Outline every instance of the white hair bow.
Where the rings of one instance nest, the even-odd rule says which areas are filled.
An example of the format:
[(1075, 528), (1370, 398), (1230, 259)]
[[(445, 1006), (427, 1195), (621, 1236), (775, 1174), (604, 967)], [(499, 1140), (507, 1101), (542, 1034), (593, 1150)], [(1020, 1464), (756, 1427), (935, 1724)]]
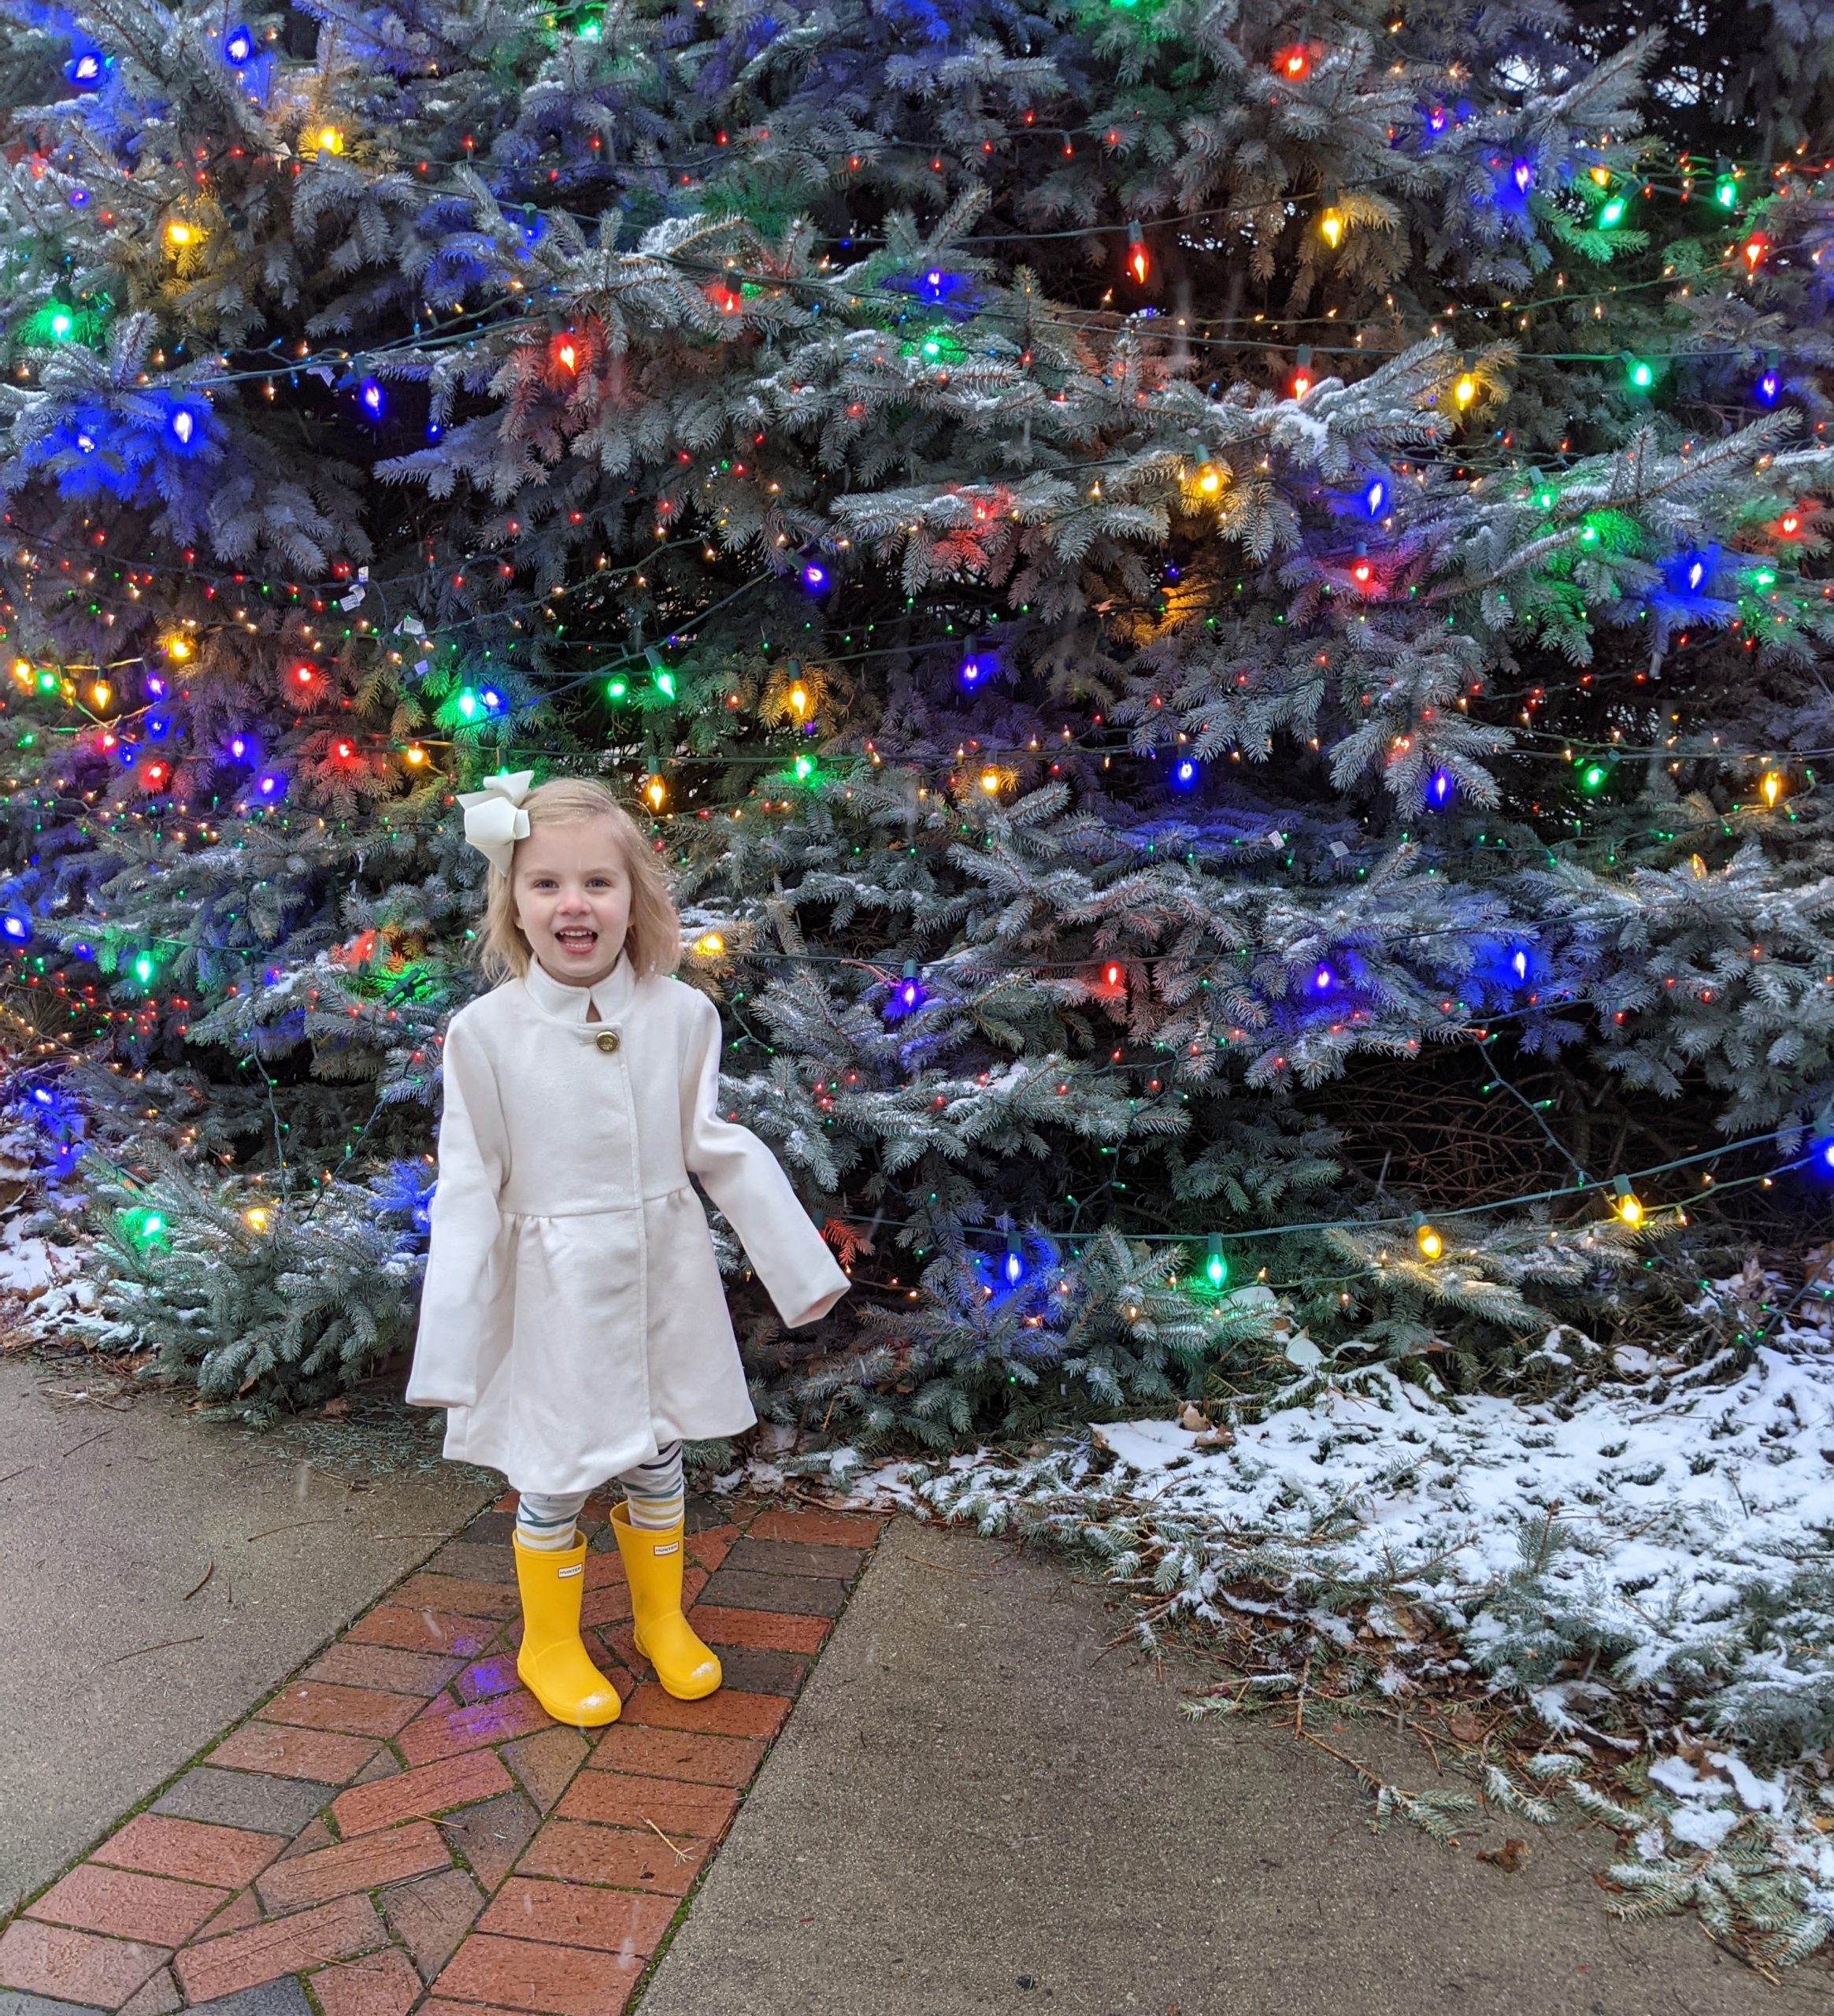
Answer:
[(459, 801), (463, 807), (465, 841), (485, 855), (493, 868), (507, 876), (511, 872), (515, 843), (530, 834), (529, 817), (521, 805), (534, 780), (533, 770), (517, 773), (500, 773), (485, 777), (482, 791), (460, 795)]

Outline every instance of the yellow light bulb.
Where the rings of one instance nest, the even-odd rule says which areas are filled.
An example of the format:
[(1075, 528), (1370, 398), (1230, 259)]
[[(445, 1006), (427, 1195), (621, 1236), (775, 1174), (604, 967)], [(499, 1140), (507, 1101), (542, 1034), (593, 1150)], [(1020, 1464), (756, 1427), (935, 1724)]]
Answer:
[(1222, 477), (1220, 471), (1213, 465), (1206, 465), (1199, 472), (1197, 480), (1197, 487), (1206, 496), (1213, 496), (1219, 493), (1222, 485)]
[(1320, 229), (1328, 246), (1334, 250), (1339, 245), (1345, 229), (1346, 220), (1341, 212), (1332, 207), (1325, 210), (1320, 218)]
[(270, 1214), (265, 1207), (254, 1206), (244, 1212), (245, 1220), (253, 1229), (258, 1232), (264, 1232), (269, 1228)]
[(980, 780), (980, 787), (984, 791), (990, 795), (996, 795), (1001, 788), (1001, 776), (998, 769), (990, 767), (982, 772)]
[(1429, 1261), (1436, 1261), (1443, 1254), (1443, 1245), (1441, 1236), (1429, 1225), (1422, 1225), (1417, 1229), (1415, 1236), (1417, 1246), (1423, 1258)]
[(1611, 179), (1610, 170), (1600, 165), (1593, 167), (1590, 172), (1591, 177), (1596, 185), (1601, 187), (1608, 187)]
[(1467, 408), (1475, 401), (1480, 388), (1476, 378), (1469, 372), (1459, 376), (1454, 387), (1454, 399), (1461, 410)]
[(695, 950), (703, 956), (713, 956), (724, 951), (724, 942), (722, 936), (717, 932), (710, 932), (703, 935), (696, 943)]
[(1783, 788), (1783, 780), (1780, 774), (1773, 770), (1766, 773), (1762, 780), (1761, 788), (1768, 806), (1774, 809)]
[(165, 234), (168, 243), (174, 248), (183, 248), (196, 242), (198, 235), (194, 227), (181, 220), (174, 219), (169, 221)]
[(424, 764), (428, 759), (426, 751), (423, 747), (417, 743), (409, 746), (405, 753), (406, 762), (411, 765), (418, 766)]
[(805, 713), (809, 705), (809, 697), (806, 689), (798, 684), (791, 689), (788, 697), (792, 707), (799, 716)]
[(659, 773), (652, 773), (645, 781), (644, 793), (654, 810), (661, 811), (666, 796), (666, 783)]
[(1621, 1222), (1628, 1227), (1636, 1228), (1643, 1221), (1644, 1210), (1639, 1200), (1632, 1193), (1626, 1191), (1617, 1197), (1614, 1203), (1614, 1209)]
[(1697, 852), (1690, 855), (1690, 863), (1692, 873), (1695, 879), (1706, 879), (1709, 871), (1702, 858)]
[(162, 647), (169, 658), (177, 662), (183, 662), (190, 659), (193, 654), (192, 645), (182, 634), (174, 633), (162, 639)]
[(320, 130), (316, 137), (319, 151), (340, 155), (344, 149), (344, 135), (341, 129), (328, 125)]
[(34, 682), (34, 673), (30, 662), (22, 658), (13, 661), (12, 672), (16, 681), (24, 686), (31, 686)]
[(91, 685), (91, 697), (92, 705), (98, 709), (106, 708), (112, 698), (112, 688), (106, 682), (98, 681)]

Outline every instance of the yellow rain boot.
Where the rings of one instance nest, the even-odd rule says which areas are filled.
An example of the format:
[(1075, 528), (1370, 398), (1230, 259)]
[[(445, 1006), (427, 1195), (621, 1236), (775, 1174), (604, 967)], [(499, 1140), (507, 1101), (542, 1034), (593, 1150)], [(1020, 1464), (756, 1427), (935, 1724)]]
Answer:
[(587, 1542), (576, 1530), (574, 1546), (564, 1551), (528, 1548), (513, 1534), (524, 1631), (517, 1662), (518, 1675), (546, 1712), (558, 1723), (587, 1729), (616, 1721), (622, 1707), (617, 1691), (591, 1662), (580, 1636)]
[(639, 1529), (632, 1525), (627, 1505), (614, 1506), (610, 1517), (632, 1598), (635, 1647), (650, 1661), (663, 1688), (673, 1697), (687, 1701), (705, 1697), (721, 1688), (723, 1676), (719, 1658), (699, 1640), (682, 1614), (684, 1526), (681, 1521), (668, 1529)]

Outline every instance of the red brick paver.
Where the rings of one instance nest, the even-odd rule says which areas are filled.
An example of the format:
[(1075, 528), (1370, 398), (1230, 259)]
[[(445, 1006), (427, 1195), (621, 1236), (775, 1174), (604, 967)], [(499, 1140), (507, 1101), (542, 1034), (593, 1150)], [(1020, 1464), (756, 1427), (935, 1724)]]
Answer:
[(380, 1746), (373, 1740), (346, 1735), (254, 1721), (233, 1732), (211, 1753), (208, 1760), (212, 1766), (335, 1784), (351, 1781), (376, 1757)]
[(143, 1813), (136, 1816), (95, 1851), (93, 1861), (196, 1882), (236, 1887), (246, 1883), (288, 1845), (284, 1836)]
[(442, 1652), (463, 1658), (473, 1657), (491, 1643), (499, 1628), (495, 1620), (463, 1616), (443, 1615), (430, 1609), (405, 1609), (387, 1603), (369, 1613), (349, 1630), (346, 1642), (375, 1644), (422, 1652)]
[[(628, 1592), (600, 1503), (591, 1506), (583, 1618), (588, 1644), (625, 1703), (617, 1724), (587, 1733), (552, 1723), (517, 1678), (517, 1600), (502, 1519), (487, 1517), (429, 1567), (410, 1575), (205, 1755), (202, 1787), (245, 1773), (247, 1791), (217, 1810), (258, 1816), (263, 1781), (322, 1785), (328, 1803), (291, 1835), (141, 1811), (0, 1929), (0, 1990), (128, 2016), (176, 2016), (202, 2002), (297, 1980), (324, 2016), (621, 2016), (678, 1909), (717, 1853), (743, 1795), (793, 1707), (788, 1695), (833, 1626), (828, 1618), (750, 1606), (781, 1576), (786, 1605), (802, 1599), (818, 1570), (828, 1592), (875, 1543), (883, 1522), (854, 1515), (728, 1503), (726, 1520), (687, 1535), (684, 1597), (696, 1629), (715, 1647), (799, 1656), (752, 1662), (749, 1680), (695, 1703), (675, 1701), (634, 1648)], [(695, 1604), (710, 1576), (748, 1606)]]
[(113, 2009), (120, 2007), (169, 1956), (167, 1949), (146, 1944), (99, 1936), (87, 1933), (20, 1918), (0, 1933), (0, 1988), (19, 1989), (58, 2000)]
[(550, 2016), (619, 2016), (642, 1970), (640, 1962), (594, 1951), (588, 1956), (569, 1947), (475, 1933), (465, 1944), (435, 1984), (437, 1993)]
[(393, 1735), (424, 1707), (422, 1698), (303, 1679), (285, 1688), (259, 1712), (263, 1719), (269, 1721), (358, 1736), (385, 1737)]
[(332, 1960), (372, 1951), (387, 1943), (384, 1929), (368, 1897), (353, 1896), (204, 1942), (179, 1952), (174, 1969), (189, 2002), (209, 2001)]
[(658, 1683), (650, 1681), (642, 1684), (624, 1704), (622, 1721), (700, 1732), (750, 1737), (773, 1738), (780, 1729), (791, 1705), (781, 1696), (738, 1692), (724, 1688), (698, 1701), (680, 1701), (666, 1693)]
[(509, 1880), (478, 1922), (480, 1931), (617, 1953), (627, 1958), (647, 1959), (665, 1933), (676, 1907), (672, 1897), (563, 1882), (531, 1881), (517, 1876)]
[(739, 1796), (735, 1790), (611, 1771), (582, 1772), (573, 1779), (556, 1810), (561, 1818), (633, 1828), (655, 1825), (672, 1838), (696, 1836), (717, 1840), (736, 1810)]
[(229, 1892), (208, 1885), (188, 1884), (90, 1862), (78, 1866), (28, 1908), (26, 1917), (152, 1944), (170, 1945), (189, 1937), (229, 1899)]
[(512, 1788), (513, 1781), (495, 1752), (486, 1750), (416, 1768), (346, 1792), (333, 1802), (330, 1812), (341, 1834), (348, 1836), (447, 1811)]
[(273, 1865), (258, 1879), (255, 1888), (267, 1912), (276, 1914), (402, 1881), (450, 1866), (451, 1855), (438, 1829), (428, 1823), (418, 1823), (367, 1835)]
[(714, 1647), (726, 1646), (810, 1653), (819, 1651), (831, 1628), (830, 1621), (822, 1618), (699, 1604), (689, 1613), (688, 1621), (704, 1641)]
[(750, 1538), (803, 1544), (866, 1548), (874, 1546), (885, 1522), (876, 1517), (815, 1510), (769, 1510), (761, 1514), (744, 1529)]
[(309, 1978), (326, 2016), (404, 2016), (424, 1993), (423, 1984), (412, 1963), (398, 1948), (388, 1947), (363, 1959), (320, 1970)]
[(396, 1747), (409, 1764), (421, 1764), (446, 1756), (489, 1747), (551, 1726), (550, 1719), (532, 1695), (521, 1690), (453, 1710), (438, 1706), (401, 1731)]

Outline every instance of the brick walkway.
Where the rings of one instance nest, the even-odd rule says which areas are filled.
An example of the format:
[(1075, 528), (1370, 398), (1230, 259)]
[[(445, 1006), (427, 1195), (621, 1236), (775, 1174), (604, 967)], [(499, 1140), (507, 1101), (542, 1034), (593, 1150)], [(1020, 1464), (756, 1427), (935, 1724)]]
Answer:
[(189, 2007), (233, 2016), (402, 2016), (423, 2003), (429, 2016), (619, 2016), (717, 1847), (880, 1530), (874, 1518), (696, 1501), (690, 1506), (687, 1591), (693, 1623), (723, 1659), (725, 1686), (705, 1701), (680, 1703), (661, 1692), (633, 1650), (628, 1592), (601, 1501), (587, 1506), (586, 1636), (624, 1699), (620, 1722), (589, 1733), (554, 1725), (517, 1682), (510, 1495), (479, 1518), (0, 1931), (0, 2016), (74, 2016), (87, 2010), (160, 2016)]

